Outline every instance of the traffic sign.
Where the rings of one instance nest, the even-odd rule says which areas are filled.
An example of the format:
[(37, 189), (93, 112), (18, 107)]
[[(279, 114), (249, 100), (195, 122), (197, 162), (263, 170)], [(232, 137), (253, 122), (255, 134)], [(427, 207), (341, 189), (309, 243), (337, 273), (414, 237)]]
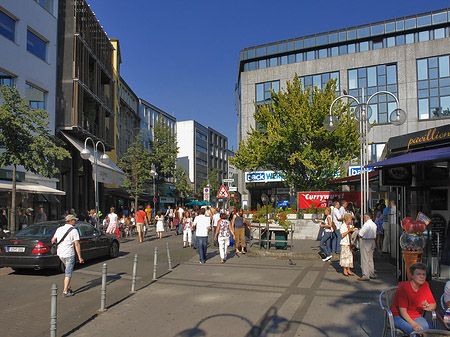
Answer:
[(230, 192), (237, 191), (237, 186), (229, 186), (229, 190)]
[(229, 198), (230, 196), (224, 185), (222, 185), (217, 195), (218, 198)]
[(233, 183), (234, 181), (234, 179), (230, 179), (226, 178), (228, 179), (223, 179), (223, 182), (226, 183)]
[(207, 187), (203, 189), (203, 198), (205, 201), (209, 201), (210, 199), (210, 189)]

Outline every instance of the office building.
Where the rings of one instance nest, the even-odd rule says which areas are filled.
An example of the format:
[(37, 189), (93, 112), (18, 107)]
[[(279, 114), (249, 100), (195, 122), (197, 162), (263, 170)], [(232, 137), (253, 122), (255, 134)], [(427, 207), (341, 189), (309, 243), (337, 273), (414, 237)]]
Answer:
[[(449, 124), (450, 108), (450, 52), (448, 48), (450, 41), (450, 19), (449, 8), (431, 12), (393, 19), (388, 17), (384, 21), (307, 36), (245, 48), (239, 54), (238, 81), (236, 87), (236, 106), (238, 117), (238, 142), (245, 140), (250, 127), (256, 127), (253, 115), (255, 111), (254, 103), (259, 104), (270, 102), (270, 89), (277, 91), (286, 87), (286, 81), (293, 79), (296, 74), (300, 77), (304, 86), (312, 86), (323, 87), (330, 78), (336, 78), (339, 92), (345, 91), (362, 101), (364, 91), (365, 100), (377, 91), (389, 91), (398, 97), (402, 109), (406, 111), (407, 117), (406, 122), (400, 126), (393, 125), (390, 121), (390, 113), (397, 107), (394, 99), (388, 95), (376, 95), (369, 103), (372, 110), (371, 123), (377, 124), (368, 132), (370, 160), (374, 161), (378, 160), (388, 139), (395, 136)], [(270, 193), (263, 183), (247, 185), (241, 176), (240, 189), (243, 193), (243, 200), (251, 199), (252, 189), (258, 189), (263, 193)]]

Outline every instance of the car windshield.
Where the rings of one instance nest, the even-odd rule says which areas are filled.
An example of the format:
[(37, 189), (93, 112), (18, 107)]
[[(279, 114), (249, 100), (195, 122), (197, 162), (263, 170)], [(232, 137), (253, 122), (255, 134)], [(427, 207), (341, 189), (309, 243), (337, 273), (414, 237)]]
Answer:
[(37, 236), (42, 237), (52, 237), (56, 230), (62, 223), (58, 222), (54, 222), (50, 223), (46, 223), (36, 224), (31, 225), (20, 231), (14, 236), (18, 237), (33, 237)]

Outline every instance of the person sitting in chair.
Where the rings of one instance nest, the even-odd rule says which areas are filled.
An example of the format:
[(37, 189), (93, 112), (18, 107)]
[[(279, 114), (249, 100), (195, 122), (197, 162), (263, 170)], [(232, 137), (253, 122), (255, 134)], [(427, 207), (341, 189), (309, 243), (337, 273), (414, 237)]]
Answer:
[(394, 323), (396, 328), (400, 329), (408, 335), (413, 331), (433, 328), (421, 314), (425, 311), (433, 311), (436, 307), (436, 303), (432, 294), (428, 283), (426, 280), (426, 265), (422, 263), (415, 263), (410, 268), (411, 281), (399, 282), (398, 288), (396, 292), (391, 310), (394, 317)]

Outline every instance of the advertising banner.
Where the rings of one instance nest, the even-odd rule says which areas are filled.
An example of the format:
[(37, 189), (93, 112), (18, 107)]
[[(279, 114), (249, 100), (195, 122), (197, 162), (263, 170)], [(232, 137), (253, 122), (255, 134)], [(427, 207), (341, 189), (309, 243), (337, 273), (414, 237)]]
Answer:
[(298, 195), (299, 204), (298, 209), (307, 209), (312, 208), (312, 205), (314, 202), (315, 208), (325, 208), (331, 205), (334, 198), (336, 198), (340, 201), (345, 200), (348, 202), (352, 202), (355, 207), (360, 208), (360, 192), (300, 192)]

